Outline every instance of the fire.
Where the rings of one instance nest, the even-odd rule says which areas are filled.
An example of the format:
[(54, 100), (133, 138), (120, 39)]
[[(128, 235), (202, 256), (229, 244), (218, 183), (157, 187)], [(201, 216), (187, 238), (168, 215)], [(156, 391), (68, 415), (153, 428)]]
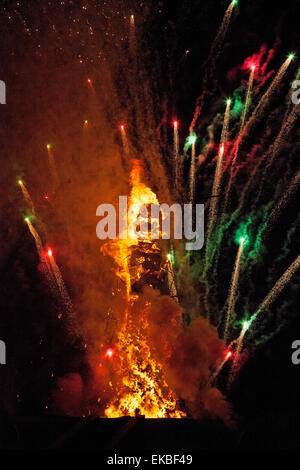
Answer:
[[(142, 264), (151, 259), (151, 256), (160, 256), (158, 245), (151, 240), (149, 235), (141, 239), (136, 232), (130, 226), (139, 219), (142, 205), (159, 204), (156, 194), (141, 181), (141, 165), (136, 159), (130, 176), (131, 189), (127, 219), (126, 237), (110, 241), (105, 245), (103, 252), (113, 257), (117, 265), (117, 275), (124, 283), (126, 291), (126, 305), (123, 323), (119, 328), (116, 339), (114, 349), (110, 348), (106, 350), (105, 357), (111, 357), (109, 351), (117, 352), (118, 359), (115, 366), (122, 375), (121, 384), (115, 385), (114, 391), (115, 397), (106, 408), (105, 413), (107, 417), (133, 416), (138, 413), (150, 418), (174, 417), (178, 418), (186, 416), (179, 408), (175, 395), (166, 382), (161, 366), (153, 357), (147, 334), (148, 324), (149, 305), (144, 306), (139, 313), (138, 321), (133, 316), (132, 311), (135, 303), (139, 297), (138, 293), (134, 291), (133, 286), (138, 282), (145, 271)], [(132, 258), (137, 253), (136, 264), (132, 263)]]

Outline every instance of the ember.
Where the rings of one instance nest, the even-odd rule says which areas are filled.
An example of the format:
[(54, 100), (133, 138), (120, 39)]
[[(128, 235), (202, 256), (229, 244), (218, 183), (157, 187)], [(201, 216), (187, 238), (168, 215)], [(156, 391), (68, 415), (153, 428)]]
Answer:
[[(142, 414), (149, 418), (175, 417), (179, 418), (186, 415), (180, 409), (177, 398), (166, 382), (161, 365), (154, 359), (150, 344), (147, 317), (149, 313), (149, 305), (144, 305), (139, 314), (138, 322), (134, 319), (135, 304), (139, 301), (139, 294), (142, 290), (144, 285), (154, 285), (158, 287), (161, 268), (163, 264), (159, 246), (149, 238), (140, 240), (135, 232), (129, 232), (128, 238), (108, 241), (102, 250), (107, 254), (113, 257), (117, 265), (117, 274), (126, 286), (127, 305), (124, 314), (123, 323), (117, 333), (116, 346), (120, 362), (118, 372), (123, 374), (122, 379), (122, 387), (116, 391), (116, 397), (109, 404), (105, 411), (106, 417), (120, 417), (126, 415)], [(140, 214), (141, 205), (158, 204), (157, 196), (141, 181), (141, 167), (139, 162), (135, 160), (131, 175), (131, 191), (129, 199), (131, 208), (127, 216), (127, 222), (128, 228)], [(105, 356), (110, 358), (113, 354), (113, 349), (107, 349)]]

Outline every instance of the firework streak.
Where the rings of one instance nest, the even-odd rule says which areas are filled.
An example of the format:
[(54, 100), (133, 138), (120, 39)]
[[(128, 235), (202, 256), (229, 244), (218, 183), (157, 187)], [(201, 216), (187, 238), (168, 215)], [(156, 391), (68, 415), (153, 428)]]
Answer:
[(248, 322), (244, 322), (242, 329), (242, 330), (238, 339), (233, 361), (227, 385), (227, 391), (230, 391), (231, 386), (236, 374), (237, 370), (238, 363), (242, 349), (244, 337), (246, 332), (249, 327), (249, 326)]
[(218, 200), (222, 177), (222, 173), (223, 169), (222, 167), (224, 152), (224, 147), (227, 141), (229, 124), (230, 112), (230, 100), (228, 100), (225, 113), (221, 137), (221, 144), (218, 155), (216, 168), (210, 204), (209, 215), (208, 229), (207, 236), (207, 246), (210, 240), (210, 236), (214, 227), (216, 219), (216, 214), (218, 206)]
[(50, 170), (51, 174), (53, 187), (53, 191), (55, 192), (59, 184), (59, 179), (56, 167), (54, 156), (52, 149), (50, 144), (47, 144), (47, 150), (49, 161)]
[(195, 191), (195, 169), (196, 151), (195, 147), (196, 141), (196, 137), (194, 136), (190, 136), (191, 144), (191, 158), (190, 177), (190, 203), (193, 203), (194, 199)]
[[(232, 164), (232, 168), (235, 165), (238, 155), (239, 148), (243, 133), (245, 123), (248, 111), (249, 105), (251, 100), (251, 96), (253, 85), (254, 75), (255, 71), (255, 67), (253, 66), (251, 70), (250, 76), (248, 84), (245, 103), (241, 119), (240, 130), (236, 143), (235, 142), (234, 156)], [(230, 187), (229, 185), (229, 189), (230, 191)]]
[(173, 124), (174, 130), (174, 163), (175, 183), (175, 188), (178, 188), (179, 176), (179, 170), (180, 172), (179, 163), (179, 143), (178, 126), (178, 122), (176, 121), (175, 120)]
[(43, 272), (50, 287), (52, 291), (56, 297), (57, 293), (55, 286), (55, 280), (53, 277), (50, 267), (47, 262), (43, 251), (43, 247), (41, 239), (39, 235), (28, 217), (25, 220), (27, 224), (31, 234), (33, 236), (39, 257)]
[(175, 277), (172, 263), (171, 259), (171, 255), (168, 255), (167, 269), (168, 279), (168, 284), (170, 296), (177, 302), (178, 302), (178, 297), (176, 285), (175, 281)]
[(125, 125), (122, 124), (120, 127), (121, 132), (122, 144), (124, 152), (125, 158), (128, 159), (130, 153), (129, 148), (129, 143), (126, 134)]
[(226, 355), (224, 359), (219, 365), (213, 374), (210, 379), (210, 383), (212, 384), (215, 380), (223, 368), (225, 364), (232, 356), (232, 352), (230, 350)]
[[(204, 104), (204, 101), (207, 91), (206, 89), (209, 78), (213, 76), (216, 65), (217, 60), (221, 53), (225, 38), (228, 31), (233, 10), (237, 2), (233, 0), (230, 4), (226, 11), (221, 25), (213, 43), (210, 50), (209, 56), (203, 66), (205, 71), (205, 77), (204, 75), (202, 86), (203, 92), (197, 100), (196, 107), (192, 122), (191, 122), (189, 131), (191, 135), (192, 134), (198, 118), (199, 118), (201, 112)], [(208, 65), (210, 62), (210, 68)]]
[(289, 56), (282, 65), (273, 80), (271, 84), (265, 93), (260, 100), (257, 106), (253, 112), (246, 125), (242, 136), (241, 137), (241, 141), (243, 136), (248, 134), (254, 123), (262, 118), (271, 99), (274, 95), (284, 76), (292, 60), (293, 59)]

